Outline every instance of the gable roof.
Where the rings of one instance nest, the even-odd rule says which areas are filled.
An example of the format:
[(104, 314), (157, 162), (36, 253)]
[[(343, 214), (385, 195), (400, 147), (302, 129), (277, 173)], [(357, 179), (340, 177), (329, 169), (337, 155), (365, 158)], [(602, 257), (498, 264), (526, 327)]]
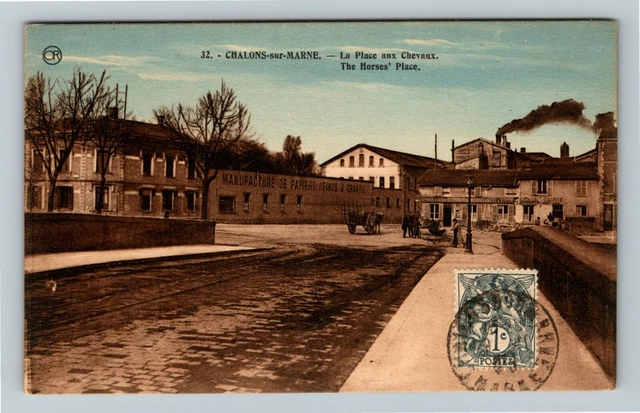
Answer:
[(498, 147), (498, 148), (507, 150), (511, 150), (511, 149), (504, 146), (500, 145), (493, 141), (480, 137), (463, 143), (459, 145), (454, 147), (454, 151), (460, 148), (471, 144), (479, 141), (483, 143), (483, 144), (487, 144)]
[[(365, 143), (360, 143), (344, 151), (322, 163), (320, 166), (324, 166), (340, 158), (346, 154), (358, 148), (364, 148), (376, 153), (385, 158), (404, 166), (410, 166), (422, 168), (434, 168), (436, 160), (433, 158), (382, 148), (369, 145)], [(444, 166), (449, 164), (449, 162), (441, 160), (437, 160), (437, 164), (440, 166)]]

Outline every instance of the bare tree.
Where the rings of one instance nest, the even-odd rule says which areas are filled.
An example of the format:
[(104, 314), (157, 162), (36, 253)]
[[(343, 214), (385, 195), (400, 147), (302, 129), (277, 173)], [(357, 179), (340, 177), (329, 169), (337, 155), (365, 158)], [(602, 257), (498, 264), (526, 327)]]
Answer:
[(110, 173), (110, 163), (112, 159), (128, 140), (130, 136), (131, 130), (128, 123), (123, 119), (118, 119), (118, 110), (117, 97), (114, 91), (108, 91), (106, 98), (97, 102), (94, 110), (86, 129), (86, 140), (92, 144), (96, 149), (96, 172), (100, 174), (100, 183), (96, 190), (96, 213), (101, 214), (104, 206), (104, 193), (106, 186), (107, 174)]
[(216, 179), (219, 169), (224, 168), (226, 162), (235, 153), (240, 142), (251, 138), (250, 127), (250, 115), (245, 105), (237, 101), (234, 90), (230, 88), (222, 81), (221, 88), (214, 93), (210, 91), (199, 99), (195, 107), (186, 107), (181, 104), (170, 109), (165, 107), (160, 108), (154, 111), (155, 115), (172, 131), (171, 135), (174, 142), (194, 162), (196, 174), (203, 185), (201, 219), (208, 219), (209, 215), (208, 207), (210, 183)]
[(25, 172), (24, 176), (26, 187), (26, 192), (27, 198), (26, 207), (29, 211), (33, 210), (34, 206), (39, 190), (36, 185), (44, 176), (44, 169), (42, 163), (41, 158), (32, 151), (31, 153), (25, 153)]
[(104, 99), (107, 95), (105, 84), (107, 79), (105, 70), (98, 79), (94, 74), (87, 74), (78, 68), (73, 71), (72, 79), (68, 80), (56, 80), (46, 79), (40, 71), (29, 79), (25, 92), (25, 136), (32, 144), (36, 153), (42, 160), (48, 179), (49, 186), (47, 209), (50, 213), (54, 208), (54, 195), (59, 174), (63, 169), (75, 145), (84, 135), (87, 122), (93, 113), (98, 102)]

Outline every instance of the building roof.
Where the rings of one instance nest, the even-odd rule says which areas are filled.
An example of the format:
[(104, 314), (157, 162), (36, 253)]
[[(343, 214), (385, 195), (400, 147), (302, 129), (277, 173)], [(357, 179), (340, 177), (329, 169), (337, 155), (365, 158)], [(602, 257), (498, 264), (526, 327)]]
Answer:
[(598, 180), (597, 162), (552, 162), (548, 163), (544, 162), (542, 163), (534, 164), (529, 168), (524, 167), (520, 169), (517, 178), (518, 180), (529, 179), (544, 179), (567, 180)]
[[(354, 146), (344, 151), (322, 163), (320, 166), (324, 166), (352, 151), (359, 148), (364, 148), (376, 153), (392, 161), (404, 166), (411, 166), (423, 168), (433, 168), (436, 162), (434, 158), (401, 152), (378, 147), (377, 147), (363, 143)], [(450, 163), (439, 159), (436, 163), (440, 166), (444, 166)]]
[(498, 147), (498, 148), (508, 150), (512, 150), (493, 141), (480, 137), (463, 143), (459, 145), (454, 147), (454, 151), (460, 148), (476, 142), (479, 141), (483, 143), (483, 144), (487, 144)]
[(427, 170), (421, 177), (417, 183), (421, 186), (435, 186), (458, 187), (466, 187), (469, 177), (473, 177), (473, 186), (480, 186), (517, 187), (516, 178), (518, 170), (483, 170), (473, 169), (471, 170)]
[(548, 154), (544, 152), (515, 152), (517, 153), (525, 158), (535, 162), (540, 162), (555, 158)]
[(419, 178), (418, 185), (423, 186), (467, 187), (468, 177), (473, 177), (473, 186), (516, 187), (519, 180), (538, 179), (571, 180), (598, 180), (597, 164), (593, 162), (577, 162), (575, 163), (544, 163), (534, 164), (529, 168), (523, 167), (517, 170), (513, 169), (503, 170), (480, 170), (476, 169), (470, 170), (428, 170)]

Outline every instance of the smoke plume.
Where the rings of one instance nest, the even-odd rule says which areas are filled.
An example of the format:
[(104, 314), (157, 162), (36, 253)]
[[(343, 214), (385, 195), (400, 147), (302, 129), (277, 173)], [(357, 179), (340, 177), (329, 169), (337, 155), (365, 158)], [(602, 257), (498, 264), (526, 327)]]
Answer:
[(497, 135), (502, 135), (514, 132), (523, 132), (532, 131), (546, 124), (551, 124), (566, 123), (593, 130), (591, 121), (584, 116), (582, 112), (585, 108), (584, 104), (571, 99), (559, 102), (555, 102), (550, 105), (543, 105), (532, 111), (523, 118), (514, 120), (498, 129)]
[(596, 115), (596, 119), (593, 125), (593, 129), (599, 137), (608, 138), (617, 138), (617, 129), (613, 112), (609, 112)]

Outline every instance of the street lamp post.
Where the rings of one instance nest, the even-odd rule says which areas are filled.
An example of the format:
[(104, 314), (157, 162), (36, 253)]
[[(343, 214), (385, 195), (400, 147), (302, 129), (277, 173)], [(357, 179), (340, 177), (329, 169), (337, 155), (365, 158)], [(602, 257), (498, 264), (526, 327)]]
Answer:
[(473, 253), (472, 242), (471, 216), (472, 212), (471, 211), (471, 191), (474, 187), (473, 186), (473, 177), (469, 176), (467, 181), (468, 195), (468, 203), (467, 208), (468, 206), (467, 217), (467, 229), (465, 247), (465, 252), (469, 253)]

